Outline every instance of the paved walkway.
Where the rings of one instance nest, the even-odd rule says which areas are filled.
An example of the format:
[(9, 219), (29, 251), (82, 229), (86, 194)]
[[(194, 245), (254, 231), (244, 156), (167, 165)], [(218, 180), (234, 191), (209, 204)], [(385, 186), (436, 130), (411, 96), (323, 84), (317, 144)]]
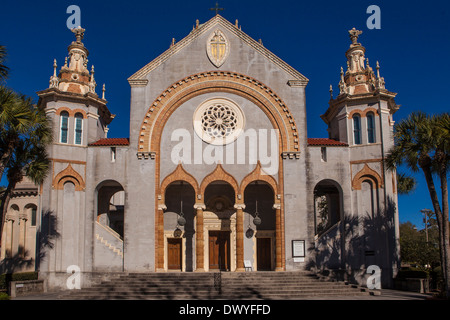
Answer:
[[(383, 289), (379, 295), (355, 296), (314, 296), (310, 298), (305, 298), (300, 300), (427, 300), (432, 299), (432, 294), (422, 294), (414, 292), (403, 291), (387, 289)], [(58, 300), (59, 292), (49, 292), (36, 295), (31, 295), (27, 296), (17, 297), (11, 300)]]

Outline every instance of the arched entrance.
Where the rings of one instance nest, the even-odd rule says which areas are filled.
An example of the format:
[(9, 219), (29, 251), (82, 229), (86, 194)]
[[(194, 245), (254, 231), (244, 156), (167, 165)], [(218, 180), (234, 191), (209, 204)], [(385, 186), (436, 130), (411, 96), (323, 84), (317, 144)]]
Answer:
[(343, 202), (342, 201), (342, 193), (340, 185), (333, 180), (325, 179), (316, 184), (314, 191), (315, 215), (315, 234), (320, 235), (333, 226), (341, 220)]
[(195, 216), (194, 208), (195, 200), (195, 190), (189, 183), (181, 180), (172, 182), (168, 185), (165, 191), (165, 204), (167, 208), (164, 213), (164, 240), (165, 248), (164, 252), (165, 258), (165, 264), (164, 268), (168, 270), (189, 271), (193, 271), (194, 267), (194, 244), (195, 224), (194, 220)]
[(245, 241), (248, 245), (244, 247), (253, 248), (245, 255), (245, 260), (250, 260), (257, 271), (269, 271), (275, 269), (276, 226), (276, 216), (274, 206), (274, 192), (271, 186), (267, 182), (258, 180), (252, 182), (247, 185), (244, 192), (245, 206), (244, 228), (246, 228), (245, 235)]
[(100, 183), (96, 188), (97, 196), (97, 222), (109, 228), (116, 233), (123, 239), (124, 235), (124, 224), (125, 214), (124, 210), (125, 202), (125, 194), (124, 189), (119, 182), (112, 180), (107, 180)]
[(207, 245), (206, 256), (207, 265), (209, 270), (217, 270), (228, 271), (235, 270), (235, 252), (236, 226), (236, 218), (234, 206), (235, 191), (231, 185), (224, 181), (213, 181), (206, 187), (204, 195), (206, 209), (203, 216), (204, 233), (207, 237)]

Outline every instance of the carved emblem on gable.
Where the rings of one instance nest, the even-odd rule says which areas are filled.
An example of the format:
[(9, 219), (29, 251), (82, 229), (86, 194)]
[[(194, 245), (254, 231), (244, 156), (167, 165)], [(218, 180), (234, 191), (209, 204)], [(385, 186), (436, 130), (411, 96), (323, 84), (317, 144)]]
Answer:
[(216, 29), (209, 37), (207, 41), (207, 54), (211, 62), (218, 68), (223, 64), (228, 56), (230, 49), (230, 45), (227, 39), (222, 31)]

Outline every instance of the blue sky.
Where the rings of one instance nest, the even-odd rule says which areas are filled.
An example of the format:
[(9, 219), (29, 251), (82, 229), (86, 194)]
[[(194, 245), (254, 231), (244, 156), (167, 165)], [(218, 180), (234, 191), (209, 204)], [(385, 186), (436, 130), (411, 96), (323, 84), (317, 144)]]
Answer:
[[(310, 79), (306, 91), (307, 103), (308, 137), (327, 137), (326, 126), (320, 118), (328, 106), (330, 83), (338, 92), (340, 66), (346, 67), (345, 51), (349, 48), (348, 30), (354, 27), (363, 31), (360, 41), (366, 48), (366, 54), (372, 66), (379, 60), (387, 89), (398, 93), (396, 101), (402, 108), (394, 115), (397, 122), (412, 112), (420, 110), (431, 114), (449, 111), (448, 93), (450, 88), (450, 2), (444, 0), (410, 1), (290, 1), (286, 0), (264, 1), (222, 0), (218, 4), (225, 9), (219, 13), (233, 23), (238, 19), (243, 31), (255, 39), (262, 39), (264, 46)], [(197, 18), (202, 23), (213, 17), (214, 13), (208, 9), (215, 5), (215, 0), (175, 1), (102, 1), (60, 0), (32, 1), (2, 0), (0, 14), (0, 44), (5, 45), (9, 54), (7, 64), (11, 70), (7, 86), (37, 99), (36, 91), (46, 89), (53, 70), (53, 58), (58, 60), (58, 70), (67, 54), (67, 47), (75, 37), (65, 26), (69, 16), (66, 12), (68, 5), (78, 5), (81, 10), (81, 24), (86, 30), (84, 43), (90, 52), (89, 65), (95, 64), (95, 77), (98, 85), (96, 93), (101, 94), (101, 85), (106, 82), (106, 96), (109, 108), (117, 116), (110, 126), (109, 137), (128, 137), (130, 88), (126, 79), (169, 47), (172, 39), (180, 40), (190, 32)], [(412, 195), (399, 197), (400, 222), (411, 221), (419, 227), (423, 227), (420, 209), (432, 207), (424, 179), (418, 174), (418, 186)], [(371, 4), (381, 8), (381, 29), (368, 30), (366, 22), (370, 15), (365, 12)]]

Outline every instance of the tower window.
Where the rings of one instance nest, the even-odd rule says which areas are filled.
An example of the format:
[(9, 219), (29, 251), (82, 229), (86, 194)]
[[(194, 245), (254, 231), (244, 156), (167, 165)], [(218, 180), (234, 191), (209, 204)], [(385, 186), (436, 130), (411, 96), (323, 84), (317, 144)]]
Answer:
[(360, 116), (357, 114), (356, 113), (353, 117), (353, 124), (354, 140), (354, 144), (358, 145), (361, 144), (361, 125)]
[(367, 129), (368, 139), (368, 143), (375, 143), (375, 125), (374, 114), (372, 113), (368, 113), (367, 116)]
[(37, 211), (36, 207), (32, 207), (31, 210), (31, 226), (36, 226), (36, 215)]
[(69, 114), (67, 111), (63, 111), (60, 115), (60, 142), (63, 143), (67, 143), (68, 141), (68, 122)]
[(83, 115), (80, 113), (76, 113), (75, 116), (75, 144), (80, 145), (82, 144), (82, 135), (83, 119)]

